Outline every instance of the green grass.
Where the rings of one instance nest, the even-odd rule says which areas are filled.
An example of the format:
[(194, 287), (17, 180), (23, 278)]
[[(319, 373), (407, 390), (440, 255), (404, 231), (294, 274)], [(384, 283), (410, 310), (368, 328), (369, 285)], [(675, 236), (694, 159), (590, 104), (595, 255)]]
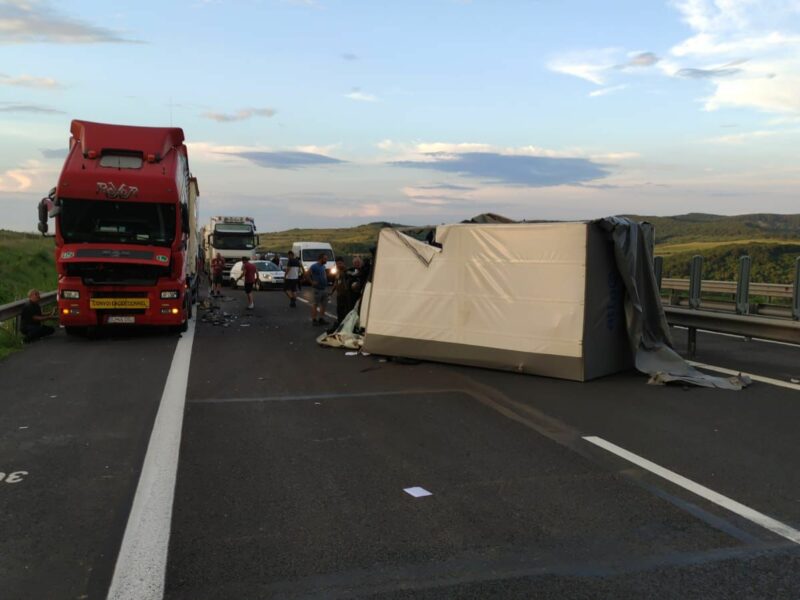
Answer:
[(337, 255), (368, 254), (370, 250), (377, 242), (377, 238), (381, 229), (393, 225), (383, 222), (377, 222), (349, 228), (327, 229), (294, 229), (278, 232), (261, 233), (259, 249), (263, 251), (274, 251), (285, 253), (290, 250), (293, 243), (299, 241), (318, 241), (331, 243)]
[[(4, 304), (17, 300), (24, 299), (31, 288), (37, 288), (43, 292), (55, 290), (57, 286), (57, 279), (54, 260), (54, 242), (52, 238), (44, 238), (37, 234), (27, 234), (0, 230), (0, 304)], [(0, 359), (21, 348), (22, 344), (21, 337), (12, 331), (13, 322), (0, 323)]]

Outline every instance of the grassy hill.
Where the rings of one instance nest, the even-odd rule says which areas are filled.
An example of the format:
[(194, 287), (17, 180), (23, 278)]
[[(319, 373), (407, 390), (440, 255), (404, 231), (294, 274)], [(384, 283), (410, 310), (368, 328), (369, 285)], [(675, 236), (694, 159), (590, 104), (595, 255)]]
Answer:
[(54, 242), (52, 238), (45, 238), (37, 234), (27, 234), (0, 230), (0, 305), (25, 297), (29, 289), (35, 287), (43, 291), (56, 290), (57, 282), (54, 259)]
[(751, 257), (751, 281), (781, 283), (791, 283), (794, 279), (795, 262), (800, 253), (800, 215), (754, 214), (749, 215), (723, 216), (699, 213), (670, 217), (631, 216), (638, 220), (646, 220), (654, 224), (656, 235), (656, 254), (664, 257), (664, 268), (663, 273), (665, 277), (688, 277), (690, 260), (698, 253), (704, 257), (704, 279), (735, 280), (738, 273), (738, 262), (740, 257), (746, 255)]

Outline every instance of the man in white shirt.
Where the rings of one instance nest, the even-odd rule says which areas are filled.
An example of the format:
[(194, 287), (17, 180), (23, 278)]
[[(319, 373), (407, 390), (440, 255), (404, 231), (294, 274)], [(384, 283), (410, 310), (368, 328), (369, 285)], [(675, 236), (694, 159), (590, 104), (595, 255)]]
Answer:
[(296, 298), (302, 264), (299, 259), (295, 257), (293, 252), (289, 251), (287, 255), (288, 259), (284, 273), (285, 274), (284, 285), (284, 290), (290, 300), (289, 305), (291, 307), (296, 307)]

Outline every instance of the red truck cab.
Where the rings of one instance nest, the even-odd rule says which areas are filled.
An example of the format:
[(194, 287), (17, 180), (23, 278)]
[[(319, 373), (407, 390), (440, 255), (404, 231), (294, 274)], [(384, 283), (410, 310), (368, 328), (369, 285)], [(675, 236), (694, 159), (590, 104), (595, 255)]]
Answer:
[(71, 125), (70, 147), (55, 190), (40, 205), (40, 231), (47, 232), (47, 216), (55, 218), (56, 260), (58, 276), (58, 309), (61, 321), (69, 334), (91, 326), (114, 324), (159, 325), (185, 330), (192, 313), (191, 272), (198, 257), (189, 255), (190, 219), (196, 219), (196, 207), (190, 207), (190, 187), (195, 181), (190, 175), (183, 131), (179, 128), (135, 127), (74, 120)]

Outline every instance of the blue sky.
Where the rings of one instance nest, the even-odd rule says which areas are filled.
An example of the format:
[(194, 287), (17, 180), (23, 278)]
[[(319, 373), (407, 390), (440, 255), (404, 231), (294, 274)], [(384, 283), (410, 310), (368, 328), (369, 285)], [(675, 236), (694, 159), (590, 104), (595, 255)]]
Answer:
[(329, 0), (200, 0), (122, 3), (84, 1), (0, 0), (0, 227), (27, 230), (35, 228), (35, 203), (55, 182), (67, 144), (71, 118), (137, 125), (174, 125), (185, 129), (191, 168), (200, 181), (202, 214), (252, 214), (263, 231), (306, 226), (344, 226), (378, 220), (415, 224), (447, 222), (490, 211), (521, 218), (587, 218), (629, 212), (643, 214), (797, 212), (800, 147), (800, 2), (796, 0), (653, 0), (597, 2), (586, 0), (436, 0), (393, 2)]

